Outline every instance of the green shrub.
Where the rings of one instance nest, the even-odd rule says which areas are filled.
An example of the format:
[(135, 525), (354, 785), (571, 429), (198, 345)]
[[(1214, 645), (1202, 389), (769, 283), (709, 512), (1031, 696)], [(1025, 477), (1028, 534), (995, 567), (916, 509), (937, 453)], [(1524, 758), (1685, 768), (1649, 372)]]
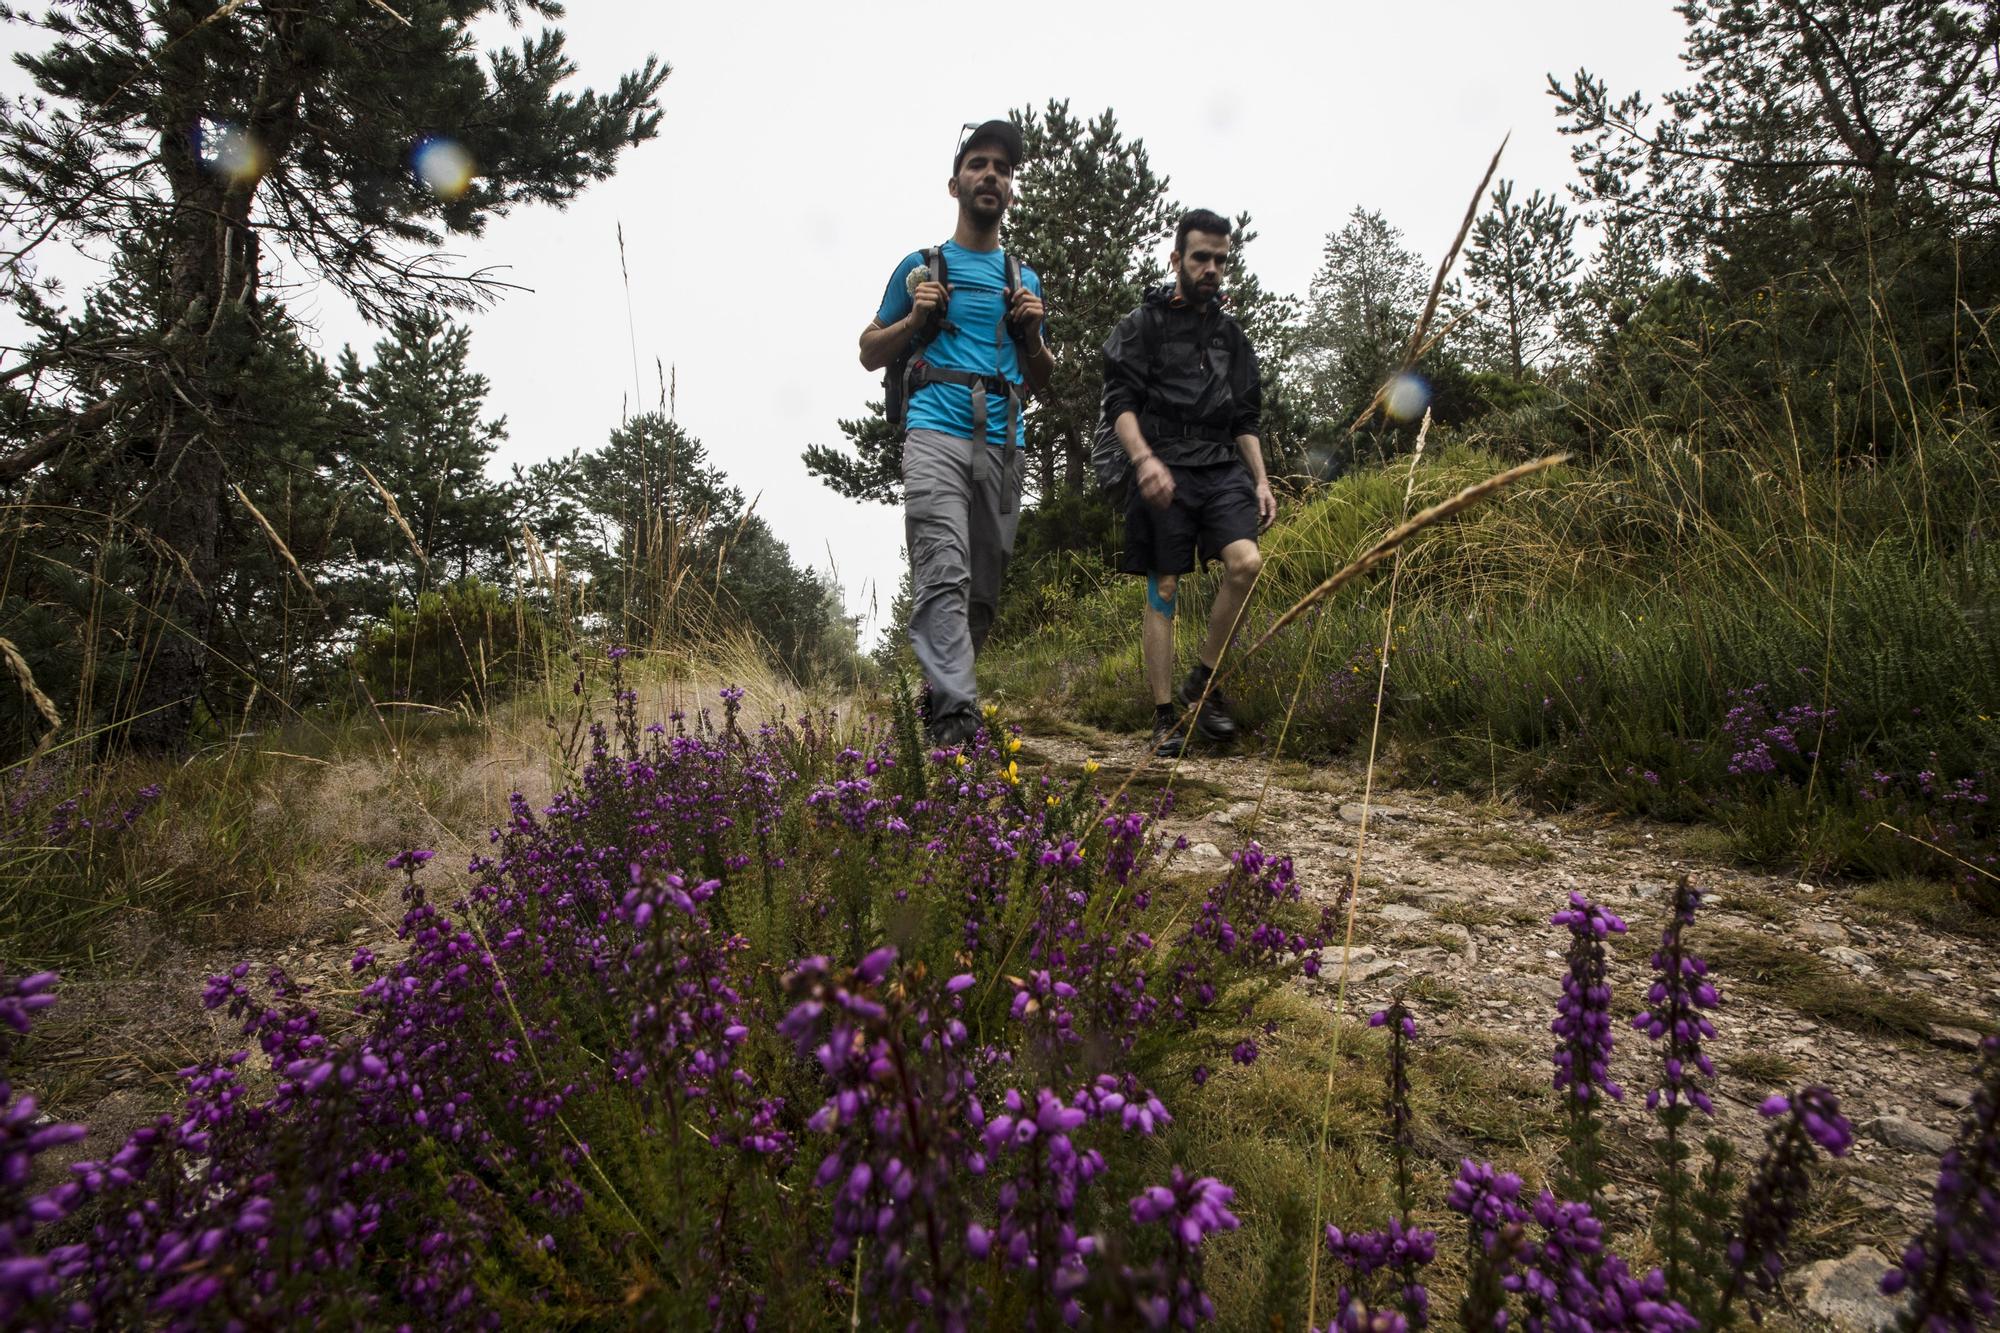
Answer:
[(373, 700), (448, 706), (463, 703), (479, 707), (506, 699), (518, 686), (534, 678), (548, 648), (549, 631), (538, 611), (493, 586), (476, 580), (461, 580), (421, 594), (414, 609), (403, 605), (392, 606), (387, 618), (367, 628), (354, 658), (354, 670)]

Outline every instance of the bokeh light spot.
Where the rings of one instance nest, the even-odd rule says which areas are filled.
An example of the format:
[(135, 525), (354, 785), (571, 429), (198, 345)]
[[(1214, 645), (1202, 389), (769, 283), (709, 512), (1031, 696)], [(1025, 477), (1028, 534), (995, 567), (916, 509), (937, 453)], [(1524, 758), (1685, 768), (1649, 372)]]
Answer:
[(1384, 396), (1384, 408), (1389, 418), (1399, 423), (1413, 422), (1421, 417), (1431, 402), (1431, 388), (1422, 377), (1412, 372), (1402, 372), (1392, 379)]
[(465, 194), (475, 175), (476, 167), (470, 151), (456, 141), (445, 137), (432, 137), (421, 141), (412, 154), (412, 169), (423, 185), (441, 200), (454, 201)]
[(197, 158), (206, 169), (229, 180), (233, 184), (247, 184), (258, 180), (265, 172), (267, 161), (263, 148), (248, 130), (226, 121), (203, 120), (197, 127), (195, 137)]

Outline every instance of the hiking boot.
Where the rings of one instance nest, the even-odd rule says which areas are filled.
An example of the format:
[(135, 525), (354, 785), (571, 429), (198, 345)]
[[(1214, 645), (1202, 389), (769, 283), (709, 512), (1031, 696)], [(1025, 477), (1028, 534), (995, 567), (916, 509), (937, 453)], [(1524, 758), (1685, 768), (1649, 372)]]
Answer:
[(930, 729), (932, 742), (936, 748), (955, 748), (970, 742), (979, 730), (979, 720), (973, 713), (963, 711), (952, 713), (936, 720)]
[(1186, 708), (1199, 709), (1194, 724), (1205, 737), (1218, 742), (1234, 741), (1238, 733), (1238, 727), (1230, 711), (1230, 704), (1220, 689), (1209, 684), (1211, 671), (1197, 663), (1180, 686), (1177, 699)]
[(1177, 709), (1170, 705), (1162, 705), (1157, 709), (1150, 747), (1152, 753), (1160, 758), (1173, 759), (1181, 756), (1186, 747), (1187, 729)]

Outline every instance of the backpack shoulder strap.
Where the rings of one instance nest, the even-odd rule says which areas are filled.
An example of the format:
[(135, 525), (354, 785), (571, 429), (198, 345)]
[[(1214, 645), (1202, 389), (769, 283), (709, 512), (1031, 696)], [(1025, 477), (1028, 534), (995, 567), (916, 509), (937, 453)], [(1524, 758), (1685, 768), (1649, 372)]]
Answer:
[(934, 245), (923, 249), (923, 262), (932, 274), (932, 280), (942, 284), (947, 283), (948, 278), (942, 245)]
[(1017, 257), (1013, 253), (1009, 252), (1004, 255), (1004, 288), (1010, 300), (1013, 293), (1022, 286), (1022, 267)]

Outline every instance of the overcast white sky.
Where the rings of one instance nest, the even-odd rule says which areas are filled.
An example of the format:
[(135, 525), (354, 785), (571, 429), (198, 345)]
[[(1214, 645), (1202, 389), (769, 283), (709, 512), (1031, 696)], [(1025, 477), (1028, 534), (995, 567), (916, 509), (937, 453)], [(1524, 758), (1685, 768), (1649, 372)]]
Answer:
[[(880, 382), (859, 367), (855, 344), (900, 256), (949, 234), (955, 213), (944, 191), (959, 125), (1063, 97), (1084, 117), (1112, 107), (1127, 138), (1141, 138), (1179, 203), (1254, 214), (1253, 268), (1276, 290), (1304, 293), (1326, 236), (1357, 205), (1381, 210), (1435, 264), (1496, 144), (1513, 132), (1501, 170), (1527, 188), (1560, 189), (1573, 175), (1544, 81), (1586, 66), (1621, 91), (1679, 87), (1682, 23), (1671, 0), (1437, 0), (1124, 4), (1032, 1), (989, 6), (900, 3), (656, 3), (651, 0), (572, 0), (564, 26), (582, 85), (607, 87), (650, 52), (672, 63), (659, 138), (625, 155), (618, 176), (589, 190), (566, 211), (526, 210), (494, 222), (478, 245), (461, 246), (468, 266), (497, 265), (526, 289), (473, 320), (472, 362), (492, 383), (489, 411), (509, 419), (498, 467), (600, 444), (636, 394), (615, 230), (625, 228), (642, 406), (657, 399), (656, 357), (676, 373), (677, 414), (806, 564), (836, 563), (851, 611), (886, 613), (900, 571), (900, 511), (841, 499), (803, 471), (804, 445), (837, 442), (836, 418), (858, 415)], [(325, 356), (377, 336), (325, 291), (297, 302)], [(10, 95), (26, 83), (10, 64), (0, 85)], [(34, 34), (5, 31), (8, 50)]]

